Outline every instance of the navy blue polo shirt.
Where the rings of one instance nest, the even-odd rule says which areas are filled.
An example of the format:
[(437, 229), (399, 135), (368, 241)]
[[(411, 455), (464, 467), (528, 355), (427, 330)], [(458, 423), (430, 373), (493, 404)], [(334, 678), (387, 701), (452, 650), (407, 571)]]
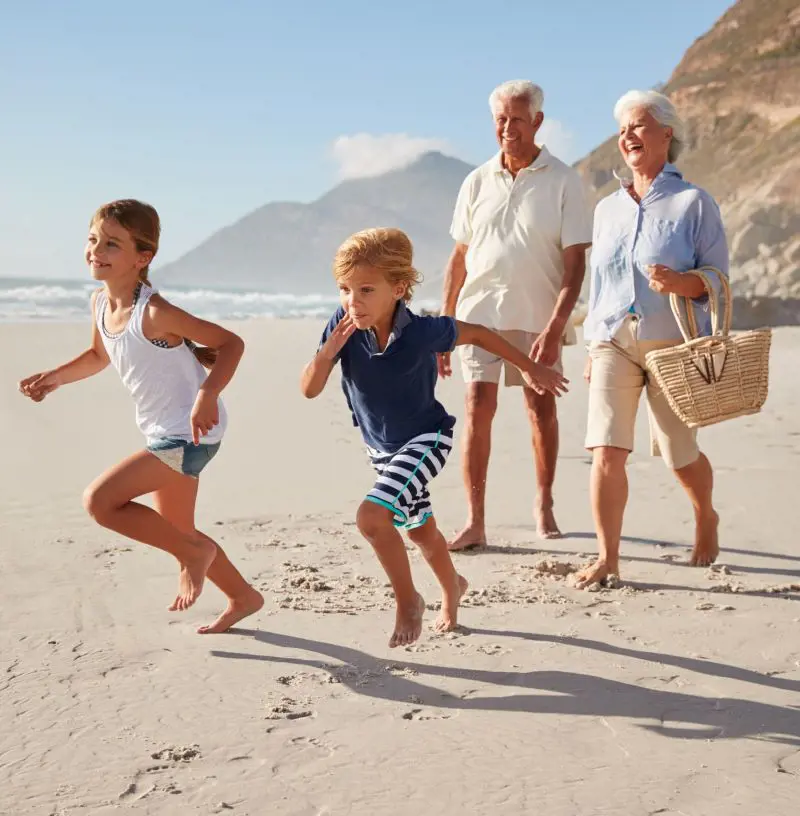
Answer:
[[(369, 447), (385, 453), (394, 453), (420, 434), (452, 430), (455, 420), (434, 397), (437, 373), (436, 353), (453, 351), (457, 337), (456, 321), (450, 317), (417, 316), (400, 301), (395, 314), (392, 331), (386, 348), (381, 353), (373, 330), (355, 330), (339, 353), (342, 371), (342, 386), (356, 426), (360, 428), (364, 441)], [(321, 343), (325, 342), (346, 312), (341, 306), (331, 318), (323, 333)]]

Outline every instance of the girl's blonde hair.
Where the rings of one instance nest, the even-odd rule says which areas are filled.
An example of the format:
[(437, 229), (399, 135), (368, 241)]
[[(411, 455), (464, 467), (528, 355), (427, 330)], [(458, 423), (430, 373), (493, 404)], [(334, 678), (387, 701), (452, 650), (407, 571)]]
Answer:
[(414, 286), (421, 281), (421, 276), (413, 265), (413, 246), (411, 240), (402, 230), (395, 228), (372, 228), (352, 234), (339, 248), (336, 253), (333, 266), (333, 273), (337, 282), (347, 277), (358, 264), (365, 264), (381, 271), (389, 282), (393, 284), (403, 282), (407, 284), (403, 299), (407, 302), (411, 300)]
[[(150, 252), (154, 258), (159, 248), (160, 234), (160, 219), (158, 213), (151, 205), (132, 199), (124, 199), (110, 202), (100, 207), (94, 214), (90, 222), (90, 229), (103, 220), (112, 220), (128, 232), (135, 245), (138, 252)], [(184, 342), (192, 351), (194, 355), (204, 367), (211, 368), (216, 360), (218, 352), (214, 349), (197, 346), (185, 337)], [(151, 285), (148, 278), (149, 264), (139, 271), (140, 281), (149, 286)]]

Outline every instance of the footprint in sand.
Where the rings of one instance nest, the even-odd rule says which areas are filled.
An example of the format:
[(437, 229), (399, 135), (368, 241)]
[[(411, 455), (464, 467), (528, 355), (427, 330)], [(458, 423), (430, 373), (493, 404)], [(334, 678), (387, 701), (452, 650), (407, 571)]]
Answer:
[(190, 746), (167, 746), (152, 754), (151, 758), (157, 760), (168, 760), (174, 762), (189, 762), (202, 756), (198, 745), (195, 744)]
[(284, 719), (289, 720), (301, 719), (314, 716), (314, 712), (306, 708), (304, 704), (298, 702), (291, 698), (285, 696), (275, 705), (269, 706), (266, 718), (272, 720)]
[(451, 714), (438, 711), (427, 711), (421, 708), (414, 708), (402, 715), (402, 719), (409, 720), (416, 720), (420, 721), (429, 720), (447, 719), (451, 718)]

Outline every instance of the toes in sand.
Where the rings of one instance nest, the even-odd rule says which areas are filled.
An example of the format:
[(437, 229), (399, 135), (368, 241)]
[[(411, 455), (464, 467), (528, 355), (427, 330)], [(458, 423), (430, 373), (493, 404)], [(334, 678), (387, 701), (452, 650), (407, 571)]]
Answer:
[(193, 605), (201, 593), (207, 572), (217, 553), (216, 545), (209, 540), (202, 539), (196, 543), (196, 556), (182, 565), (179, 582), (178, 609), (182, 611)]
[(261, 593), (251, 587), (247, 595), (241, 598), (229, 599), (228, 605), (225, 611), (210, 625), (202, 626), (197, 629), (197, 634), (215, 634), (224, 633), (244, 618), (259, 611), (264, 606), (264, 599)]
[(613, 568), (600, 559), (592, 564), (577, 572), (574, 579), (574, 586), (579, 589), (585, 589), (595, 584), (617, 586), (620, 582), (618, 566)]
[(537, 534), (539, 538), (549, 540), (562, 538), (562, 534), (555, 519), (552, 506), (548, 507), (541, 506), (537, 508), (536, 513)]
[(433, 627), (435, 631), (440, 633), (452, 631), (458, 626), (457, 620), (459, 604), (469, 586), (467, 581), (463, 576), (457, 575), (457, 587), (452, 591), (443, 591), (440, 614), (435, 622)]
[(397, 605), (395, 628), (389, 642), (389, 648), (413, 644), (419, 637), (422, 629), (422, 623), (425, 607), (424, 599), (417, 593), (416, 603), (409, 607), (403, 608)]
[(696, 532), (695, 543), (690, 560), (690, 565), (704, 567), (709, 566), (715, 562), (719, 554), (719, 541), (718, 537), (719, 517), (717, 513), (713, 512), (706, 518), (698, 518), (696, 524)]
[(484, 526), (473, 525), (466, 525), (452, 540), (448, 542), (447, 547), (450, 552), (466, 551), (485, 548), (487, 544)]

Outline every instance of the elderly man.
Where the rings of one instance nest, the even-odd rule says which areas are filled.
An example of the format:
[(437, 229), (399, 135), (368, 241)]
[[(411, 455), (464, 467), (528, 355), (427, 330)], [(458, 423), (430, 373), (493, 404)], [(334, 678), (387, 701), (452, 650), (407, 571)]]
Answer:
[[(494, 90), (489, 98), (500, 153), (471, 173), (461, 187), (450, 232), (456, 243), (446, 270), (442, 313), (491, 327), (539, 362), (560, 368), (562, 345), (585, 273), (585, 252), (591, 243), (591, 220), (579, 174), (534, 142), (543, 120), (541, 88), (526, 80), (506, 82)], [(538, 491), (534, 510), (538, 534), (547, 539), (561, 536), (553, 512), (553, 489), (559, 440), (555, 398), (527, 388), (515, 370), (475, 346), (463, 347), (462, 370), (467, 387), (463, 471), (468, 500), (468, 516), (465, 528), (448, 544), (451, 551), (485, 546), (485, 489), (490, 450), (491, 428), (496, 409), (501, 372), (506, 386), (522, 386), (531, 427)], [(450, 355), (440, 355), (439, 370), (444, 378), (451, 373)]]

